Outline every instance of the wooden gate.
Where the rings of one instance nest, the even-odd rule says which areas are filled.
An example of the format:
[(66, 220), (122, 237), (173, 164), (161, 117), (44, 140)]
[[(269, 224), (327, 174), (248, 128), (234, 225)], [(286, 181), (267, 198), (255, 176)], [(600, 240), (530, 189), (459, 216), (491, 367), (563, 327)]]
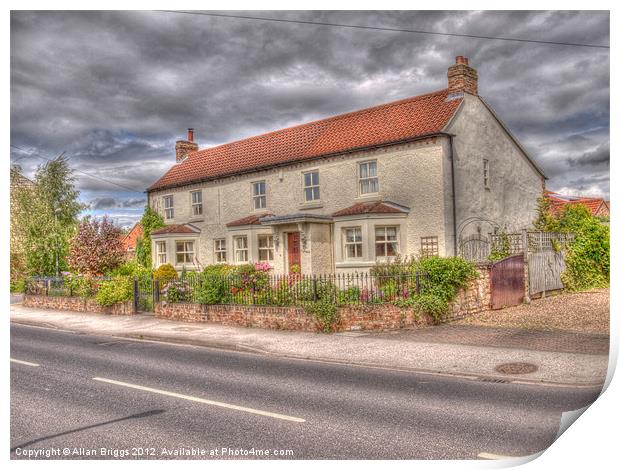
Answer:
[(491, 265), (490, 271), (491, 305), (491, 309), (499, 309), (520, 304), (523, 300), (525, 295), (524, 270), (524, 263), (523, 254), (517, 254), (508, 257)]
[(528, 257), (529, 277), (529, 292), (530, 296), (539, 293), (564, 288), (561, 278), (561, 274), (565, 270), (564, 251), (540, 251), (542, 252), (530, 253)]

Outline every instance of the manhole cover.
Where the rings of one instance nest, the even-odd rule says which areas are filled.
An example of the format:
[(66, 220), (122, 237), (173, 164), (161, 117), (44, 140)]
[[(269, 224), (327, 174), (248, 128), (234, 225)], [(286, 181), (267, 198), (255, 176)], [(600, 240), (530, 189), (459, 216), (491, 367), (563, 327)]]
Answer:
[(538, 370), (538, 368), (535, 364), (518, 362), (516, 363), (510, 363), (502, 364), (496, 367), (495, 370), (500, 373), (514, 375), (521, 374), (525, 374), (532, 373)]

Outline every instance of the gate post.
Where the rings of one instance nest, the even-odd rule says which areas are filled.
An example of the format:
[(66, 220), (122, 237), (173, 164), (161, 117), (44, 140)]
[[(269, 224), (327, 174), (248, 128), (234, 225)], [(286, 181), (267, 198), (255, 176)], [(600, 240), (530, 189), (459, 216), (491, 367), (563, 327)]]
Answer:
[(524, 279), (524, 303), (529, 304), (531, 303), (530, 290), (530, 271), (529, 254), (528, 233), (527, 229), (522, 229), (522, 245), (524, 264), (524, 273), (523, 271)]
[(138, 300), (139, 294), (138, 282), (137, 278), (133, 278), (133, 289), (134, 305), (134, 309), (137, 313), (138, 310), (139, 302)]

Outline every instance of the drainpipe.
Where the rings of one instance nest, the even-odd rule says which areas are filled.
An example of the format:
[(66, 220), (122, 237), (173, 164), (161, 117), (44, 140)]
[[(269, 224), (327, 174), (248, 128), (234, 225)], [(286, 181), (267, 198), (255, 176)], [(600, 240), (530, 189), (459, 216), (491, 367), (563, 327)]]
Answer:
[(453, 144), (453, 140), (454, 134), (450, 134), (446, 133), (445, 135), (448, 137), (449, 143), (449, 155), (451, 166), (451, 176), (452, 198), (452, 204), (453, 238), (454, 256), (458, 256), (457, 243), (457, 232), (456, 234), (457, 227), (456, 223), (457, 219), (456, 214), (455, 174), (454, 155)]

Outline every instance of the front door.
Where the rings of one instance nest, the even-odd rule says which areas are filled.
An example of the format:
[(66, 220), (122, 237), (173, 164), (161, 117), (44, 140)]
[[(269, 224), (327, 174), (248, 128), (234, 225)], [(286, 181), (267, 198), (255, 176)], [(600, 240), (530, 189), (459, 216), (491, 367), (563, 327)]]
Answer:
[(296, 269), (291, 269), (295, 264), (298, 268), (297, 269), (301, 270), (301, 259), (300, 236), (300, 232), (293, 232), (288, 234), (288, 269), (289, 273), (294, 272)]

